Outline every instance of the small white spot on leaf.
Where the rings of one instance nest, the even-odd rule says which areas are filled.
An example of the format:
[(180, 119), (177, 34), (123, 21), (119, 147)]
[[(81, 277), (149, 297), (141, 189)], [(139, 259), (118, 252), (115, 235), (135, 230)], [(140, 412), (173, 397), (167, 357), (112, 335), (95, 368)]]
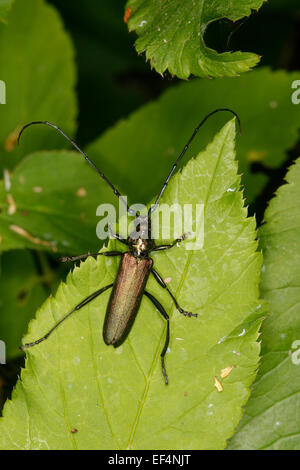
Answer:
[(123, 350), (123, 346), (122, 345), (120, 346), (119, 347), (115, 349), (115, 354), (120, 355), (122, 354)]
[(143, 27), (146, 23), (147, 25), (147, 21), (146, 20), (142, 20), (138, 26), (139, 27)]
[(86, 197), (87, 195), (87, 191), (84, 187), (80, 187), (77, 191), (76, 193), (78, 197)]
[(43, 188), (39, 186), (35, 186), (37, 187), (33, 187), (33, 192), (37, 193), (41, 193), (43, 190)]

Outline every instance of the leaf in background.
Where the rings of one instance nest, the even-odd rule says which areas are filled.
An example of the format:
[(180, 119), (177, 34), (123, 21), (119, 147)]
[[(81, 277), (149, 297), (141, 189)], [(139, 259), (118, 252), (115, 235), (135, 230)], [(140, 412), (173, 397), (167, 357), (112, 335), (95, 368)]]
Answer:
[(96, 209), (100, 203), (116, 203), (117, 199), (109, 188), (77, 152), (67, 151), (47, 151), (35, 153), (25, 158), (10, 177), (9, 190), (2, 181), (0, 185), (0, 238), (0, 251), (27, 247), (32, 249), (47, 250), (53, 253), (78, 254), (97, 251), (102, 244), (96, 235), (96, 226), (100, 219), (96, 217)]
[(0, 20), (1, 22), (5, 22), (6, 19), (9, 11), (12, 5), (13, 1), (14, 0), (0, 0)]
[(191, 74), (202, 77), (213, 77), (236, 76), (256, 65), (260, 57), (253, 53), (232, 52), (218, 53), (214, 50), (207, 47), (204, 40), (204, 34), (209, 24), (223, 18), (235, 21), (251, 14), (251, 10), (258, 10), (265, 0), (240, 0), (212, 2), (208, 0), (168, 0), (163, 2), (159, 0), (128, 0), (126, 7), (132, 9), (128, 24), (130, 31), (136, 31), (138, 38), (135, 45), (138, 53), (146, 52), (146, 58), (157, 71), (162, 74), (167, 70), (173, 75), (186, 80)]
[(300, 159), (291, 167), (286, 177), (287, 184), (280, 187), (265, 214), (265, 223), (260, 230), (260, 244), (263, 251), (264, 261), (261, 286), (263, 297), (269, 302), (271, 314), (263, 323), (262, 332), (262, 357), (259, 372), (250, 399), (247, 404), (245, 414), (237, 433), (230, 444), (230, 448), (241, 449), (260, 449), (285, 450), (300, 449), (300, 424), (298, 412), (300, 401), (299, 397), (300, 389), (299, 361), (300, 331), (300, 273), (299, 269), (300, 257), (300, 237), (299, 233), (300, 217), (299, 209), (300, 201)]
[(45, 120), (52, 121), (62, 126), (67, 133), (73, 134), (75, 129), (76, 101), (74, 92), (75, 76), (75, 71), (73, 59), (73, 48), (68, 34), (64, 31), (62, 23), (55, 9), (41, 0), (16, 0), (9, 15), (8, 25), (0, 25), (0, 62), (1, 78), (6, 84), (6, 105), (0, 105), (0, 168), (13, 168), (25, 154), (39, 149), (60, 148), (66, 146), (66, 142), (60, 136), (48, 131), (29, 130), (30, 136), (24, 139), (22, 146), (16, 148), (16, 139), (21, 126), (35, 120)]
[[(267, 180), (267, 176), (261, 173), (251, 174), (251, 163), (259, 162), (271, 168), (280, 166), (285, 158), (285, 153), (297, 143), (300, 118), (300, 106), (293, 105), (291, 99), (292, 90), (291, 85), (294, 80), (299, 78), (298, 73), (274, 72), (264, 68), (234, 79), (210, 80), (197, 80), (174, 87), (163, 94), (158, 101), (145, 106), (133, 114), (125, 121), (120, 122), (88, 147), (88, 152), (107, 174), (115, 175), (114, 180), (122, 189), (132, 202), (146, 202), (150, 195), (158, 192), (169, 170), (196, 126), (206, 114), (219, 107), (229, 107), (239, 114), (242, 124), (242, 134), (238, 140), (238, 151), (239, 169), (243, 176), (242, 182), (245, 186), (247, 201), (251, 202), (260, 192)], [(191, 153), (195, 155), (211, 138), (226, 118), (226, 113), (221, 113), (212, 118), (204, 125), (192, 147)]]
[[(166, 359), (170, 382), (168, 388), (163, 383), (160, 364), (160, 356), (165, 336), (165, 324), (149, 300), (144, 298), (138, 316), (127, 340), (117, 350), (104, 344), (101, 331), (109, 293), (104, 294), (68, 320), (45, 342), (28, 351), (27, 365), (0, 422), (0, 449), (166, 449), (218, 449), (224, 447), (241, 417), (241, 408), (248, 398), (250, 385), (255, 375), (259, 354), (258, 331), (264, 307), (258, 303), (258, 287), (261, 258), (256, 251), (255, 220), (247, 218), (240, 190), (234, 151), (235, 123), (230, 121), (203, 153), (189, 163), (184, 170), (173, 178), (164, 198), (164, 203), (205, 204), (205, 241), (203, 250), (189, 251), (183, 246), (153, 256), (158, 271), (164, 276), (172, 276), (170, 287), (186, 308), (199, 313), (198, 319), (187, 319), (177, 312), (168, 295), (151, 277), (146, 288), (161, 301), (171, 316), (171, 333), (170, 352)], [(118, 262), (115, 258), (89, 259), (67, 277), (67, 283), (60, 286), (55, 297), (46, 302), (32, 323), (25, 341), (35, 339), (45, 332), (59, 319), (88, 295), (115, 280)], [(220, 376), (222, 369), (235, 366), (228, 378), (222, 380), (224, 390), (220, 393), (214, 385), (214, 376)]]
[(49, 293), (42, 284), (43, 279), (38, 275), (32, 254), (28, 251), (14, 251), (2, 255), (1, 260), (0, 291), (0, 339), (5, 341), (7, 359), (11, 359), (20, 354), (19, 346), (20, 346), (22, 337), (29, 321), (32, 318), (33, 314), (46, 298)]
[(113, 125), (122, 116), (126, 116), (143, 104), (146, 100), (158, 95), (160, 89), (167, 85), (155, 72), (150, 71), (142, 56), (138, 56), (133, 46), (133, 37), (128, 35), (128, 30), (123, 21), (124, 9), (124, 0), (116, 0), (109, 2), (102, 2), (98, 0), (84, 0), (84, 8), (82, 2), (59, 0), (51, 0), (59, 10), (63, 17), (66, 26), (72, 35), (76, 49), (76, 63), (78, 70), (78, 82), (77, 89), (79, 104), (79, 127), (77, 135), (80, 141), (86, 143), (97, 137), (106, 129)]

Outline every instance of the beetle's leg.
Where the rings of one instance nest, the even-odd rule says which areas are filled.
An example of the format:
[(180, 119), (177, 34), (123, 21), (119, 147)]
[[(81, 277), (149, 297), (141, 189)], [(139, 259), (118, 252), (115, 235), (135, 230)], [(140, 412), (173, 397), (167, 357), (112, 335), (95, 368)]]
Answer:
[(29, 348), (38, 344), (47, 339), (56, 328), (74, 312), (79, 310), (91, 301), (107, 290), (113, 286), (113, 284), (104, 287), (90, 295), (79, 304), (70, 312), (66, 315), (53, 327), (48, 331), (48, 333), (41, 338), (33, 342), (20, 346), (20, 349), (24, 350), (25, 349)]
[(122, 238), (119, 234), (114, 233), (111, 229), (110, 225), (108, 225), (108, 230), (111, 237), (115, 239), (128, 246), (128, 244), (127, 239)]
[(180, 307), (176, 299), (172, 293), (167, 286), (165, 282), (157, 272), (156, 270), (152, 268), (151, 271), (153, 274), (156, 280), (160, 285), (162, 287), (167, 290), (167, 291), (171, 297), (178, 311), (185, 316), (190, 317), (197, 317), (198, 315), (184, 310)]
[(75, 261), (83, 259), (85, 259), (90, 256), (96, 257), (99, 256), (103, 255), (104, 256), (118, 256), (123, 254), (122, 252), (116, 251), (108, 251), (110, 252), (106, 252), (91, 254), (92, 253), (82, 255), (69, 257), (63, 257), (58, 259), (62, 262), (64, 262)]
[[(85, 259), (90, 256), (102, 256), (100, 255), (107, 256), (121, 256), (123, 253), (119, 251), (110, 251), (108, 252), (99, 253), (93, 254), (87, 254), (71, 257), (65, 257), (59, 258), (60, 261), (65, 262), (73, 262), (79, 260)], [(111, 236), (111, 237), (116, 239), (122, 243), (126, 245), (128, 245), (128, 241), (122, 238), (117, 234), (113, 233), (109, 225), (108, 227), (109, 232)]]
[(169, 317), (164, 308), (156, 298), (148, 292), (144, 290), (144, 293), (152, 302), (167, 322), (167, 329), (165, 343), (161, 353), (161, 360), (162, 372), (165, 382), (166, 385), (168, 385), (168, 377), (166, 371), (164, 358), (168, 348), (169, 344), (170, 334)]
[(180, 243), (184, 240), (188, 238), (190, 234), (189, 233), (185, 233), (187, 234), (183, 234), (180, 238), (174, 240), (171, 244), (160, 245), (153, 247), (155, 248), (150, 251), (161, 251), (169, 249)]

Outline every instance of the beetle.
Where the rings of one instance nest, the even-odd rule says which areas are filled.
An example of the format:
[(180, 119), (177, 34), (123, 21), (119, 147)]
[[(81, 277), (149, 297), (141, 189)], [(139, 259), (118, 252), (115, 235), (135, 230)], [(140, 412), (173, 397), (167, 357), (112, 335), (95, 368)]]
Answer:
[(81, 260), (92, 256), (121, 257), (118, 271), (115, 282), (98, 290), (86, 298), (67, 314), (42, 337), (36, 341), (19, 346), (24, 350), (34, 346), (47, 339), (58, 326), (75, 312), (82, 308), (94, 299), (109, 289), (112, 289), (106, 311), (103, 329), (103, 337), (105, 344), (117, 347), (123, 343), (130, 331), (140, 306), (144, 294), (151, 301), (162, 316), (166, 321), (166, 333), (165, 342), (160, 356), (162, 372), (165, 384), (169, 383), (165, 365), (165, 355), (168, 348), (170, 336), (170, 325), (169, 316), (163, 306), (151, 293), (146, 290), (146, 284), (151, 273), (160, 286), (167, 291), (179, 312), (187, 317), (197, 317), (197, 314), (184, 310), (179, 304), (164, 280), (153, 267), (153, 260), (149, 255), (153, 252), (168, 250), (187, 239), (189, 234), (185, 234), (168, 244), (156, 245), (151, 236), (151, 216), (156, 209), (178, 165), (201, 127), (209, 117), (218, 112), (225, 111), (232, 113), (236, 117), (240, 128), (240, 121), (238, 115), (229, 108), (219, 108), (206, 115), (195, 129), (173, 166), (164, 183), (154, 203), (149, 210), (147, 216), (138, 215), (134, 210), (129, 207), (126, 201), (112, 183), (96, 166), (79, 146), (57, 126), (47, 121), (34, 121), (24, 126), (18, 135), (18, 143), (25, 129), (32, 125), (39, 124), (44, 124), (53, 128), (68, 140), (110, 187), (118, 198), (125, 205), (128, 214), (135, 217), (134, 223), (139, 232), (138, 236), (133, 231), (126, 240), (109, 229), (110, 235), (128, 248), (128, 252), (114, 251), (60, 258), (64, 262)]

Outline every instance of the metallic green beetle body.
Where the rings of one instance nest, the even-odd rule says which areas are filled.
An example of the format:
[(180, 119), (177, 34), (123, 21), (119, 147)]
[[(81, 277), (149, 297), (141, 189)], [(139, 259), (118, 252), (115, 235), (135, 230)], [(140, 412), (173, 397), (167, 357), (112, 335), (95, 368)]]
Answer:
[(119, 269), (107, 307), (103, 331), (103, 337), (106, 344), (109, 345), (119, 346), (125, 340), (127, 335), (130, 330), (140, 306), (145, 287), (153, 264), (152, 258), (139, 258), (127, 252), (122, 257), (119, 267)]

